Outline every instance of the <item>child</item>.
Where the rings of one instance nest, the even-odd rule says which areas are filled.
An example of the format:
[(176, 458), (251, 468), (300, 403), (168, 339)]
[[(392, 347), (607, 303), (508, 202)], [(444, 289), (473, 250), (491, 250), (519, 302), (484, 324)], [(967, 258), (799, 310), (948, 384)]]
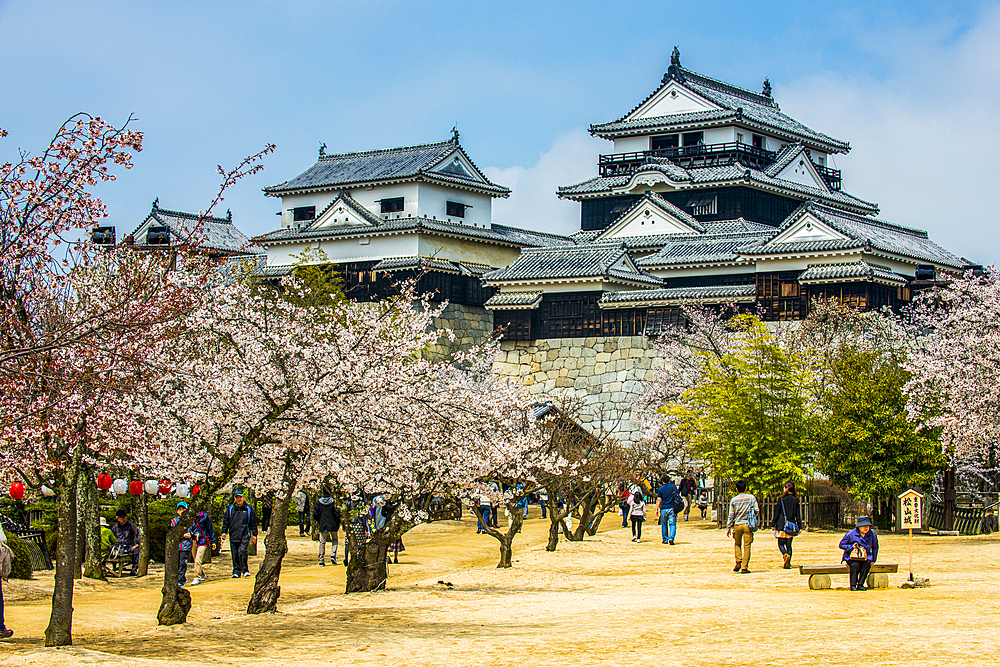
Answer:
[(865, 584), (871, 565), (876, 562), (879, 547), (877, 535), (873, 529), (870, 518), (866, 516), (860, 516), (855, 528), (844, 535), (839, 545), (843, 552), (842, 562), (846, 561), (849, 565), (850, 571), (850, 591), (867, 591)]
[(646, 513), (645, 504), (641, 491), (635, 491), (629, 498), (628, 502), (630, 509), (629, 513), (630, 517), (633, 537), (632, 541), (639, 543), (641, 539), (642, 525), (644, 521)]
[(702, 520), (706, 520), (706, 514), (708, 506), (708, 494), (706, 490), (702, 489), (699, 493), (697, 499), (697, 505), (700, 511)]

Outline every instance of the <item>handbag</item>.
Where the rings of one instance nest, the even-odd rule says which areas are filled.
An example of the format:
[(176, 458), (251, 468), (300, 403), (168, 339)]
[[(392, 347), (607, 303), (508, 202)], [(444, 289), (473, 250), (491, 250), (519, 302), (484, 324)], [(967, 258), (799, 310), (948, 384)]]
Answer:
[(783, 497), (781, 501), (783, 515), (785, 520), (783, 530), (789, 537), (795, 537), (800, 531), (799, 524), (789, 521), (787, 510), (783, 502)]
[(679, 514), (684, 510), (685, 504), (684, 499), (680, 495), (675, 493), (675, 498), (673, 502), (673, 508), (675, 514)]
[(862, 561), (867, 560), (867, 552), (865, 548), (859, 544), (855, 544), (851, 549), (850, 560), (858, 561)]

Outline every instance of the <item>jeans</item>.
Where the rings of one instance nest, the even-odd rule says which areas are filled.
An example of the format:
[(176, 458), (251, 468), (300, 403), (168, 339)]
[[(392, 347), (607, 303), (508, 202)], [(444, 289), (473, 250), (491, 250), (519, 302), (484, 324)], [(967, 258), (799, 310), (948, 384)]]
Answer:
[(628, 526), (628, 518), (630, 510), (629, 505), (625, 503), (621, 503), (619, 506), (622, 511), (623, 521), (622, 526), (623, 528)]
[(642, 526), (644, 521), (644, 517), (640, 516), (630, 516), (633, 537), (637, 539), (641, 539)]
[(482, 520), (477, 520), (477, 532), (485, 532), (483, 521), (484, 520), (488, 526), (492, 527), (494, 523), (491, 519), (491, 509), (490, 505), (479, 505), (482, 516)]
[(852, 590), (864, 586), (871, 567), (871, 561), (867, 560), (849, 560), (848, 562), (850, 573), (850, 585)]
[(735, 543), (735, 557), (737, 561), (741, 563), (741, 569), (748, 570), (748, 566), (751, 556), (751, 546), (753, 541), (754, 535), (747, 524), (739, 524), (732, 527), (732, 533)]
[(542, 500), (541, 502), (540, 500), (541, 518), (543, 519), (547, 518), (547, 507), (546, 500)]
[(4, 619), (4, 605), (3, 596), (2, 583), (0, 583), (0, 631), (6, 630), (6, 627)]
[(319, 531), (319, 544), (318, 561), (321, 565), (325, 560), (326, 544), (328, 540), (331, 544), (331, 563), (336, 565), (337, 550), (339, 545), (337, 532), (329, 531)]
[(303, 509), (298, 512), (298, 522), (300, 535), (304, 534), (309, 531), (310, 527), (309, 513)]
[(233, 571), (233, 575), (241, 575), (246, 572), (249, 572), (247, 562), (248, 554), (247, 556), (250, 537), (240, 539), (230, 539), (230, 545), (232, 557)]
[[(131, 559), (132, 563), (132, 572), (133, 574), (138, 572), (138, 566), (140, 550), (138, 546), (126, 544), (128, 545), (124, 545), (125, 552), (128, 554)], [(133, 546), (135, 546), (134, 550)]]
[(179, 552), (178, 575), (178, 585), (183, 587), (186, 583), (186, 575), (190, 553), (190, 550), (183, 550)]
[(674, 541), (676, 534), (676, 526), (677, 518), (676, 514), (672, 508), (666, 508), (660, 510), (660, 519), (662, 538), (662, 542)]

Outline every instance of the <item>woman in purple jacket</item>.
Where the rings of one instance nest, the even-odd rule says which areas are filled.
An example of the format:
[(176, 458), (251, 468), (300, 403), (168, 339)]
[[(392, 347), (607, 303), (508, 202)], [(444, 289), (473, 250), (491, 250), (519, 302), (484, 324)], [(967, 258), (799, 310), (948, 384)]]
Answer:
[[(844, 535), (839, 545), (843, 552), (842, 562), (848, 562), (850, 570), (850, 586), (852, 591), (867, 591), (865, 584), (871, 565), (877, 560), (878, 550), (878, 539), (869, 517), (863, 516), (858, 519), (856, 527)], [(860, 550), (852, 557), (856, 547)]]

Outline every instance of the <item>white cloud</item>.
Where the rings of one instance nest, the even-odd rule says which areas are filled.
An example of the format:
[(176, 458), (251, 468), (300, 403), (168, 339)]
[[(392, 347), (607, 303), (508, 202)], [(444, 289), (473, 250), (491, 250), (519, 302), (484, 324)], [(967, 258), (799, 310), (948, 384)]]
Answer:
[(512, 193), (509, 199), (495, 199), (493, 205), (493, 222), (534, 230), (563, 234), (570, 234), (580, 229), (580, 203), (557, 199), (556, 193), (557, 187), (571, 185), (597, 176), (597, 159), (601, 151), (610, 152), (611, 143), (590, 136), (584, 129), (578, 129), (556, 138), (551, 149), (540, 155), (538, 162), (530, 167), (513, 166), (505, 168), (486, 167), (482, 170), (490, 179), (511, 189)]
[(975, 262), (990, 264), (1000, 261), (1000, 237), (994, 192), (1000, 158), (1000, 30), (1000, 8), (992, 6), (981, 15), (977, 24), (957, 39), (951, 39), (946, 25), (938, 33), (895, 31), (888, 27), (881, 34), (869, 36), (872, 47), (886, 62), (891, 73), (879, 81), (838, 71), (774, 87), (783, 110), (814, 128), (852, 143), (852, 153), (837, 158), (837, 166), (843, 170), (845, 191), (880, 205), (882, 219), (927, 230), (935, 242)]

